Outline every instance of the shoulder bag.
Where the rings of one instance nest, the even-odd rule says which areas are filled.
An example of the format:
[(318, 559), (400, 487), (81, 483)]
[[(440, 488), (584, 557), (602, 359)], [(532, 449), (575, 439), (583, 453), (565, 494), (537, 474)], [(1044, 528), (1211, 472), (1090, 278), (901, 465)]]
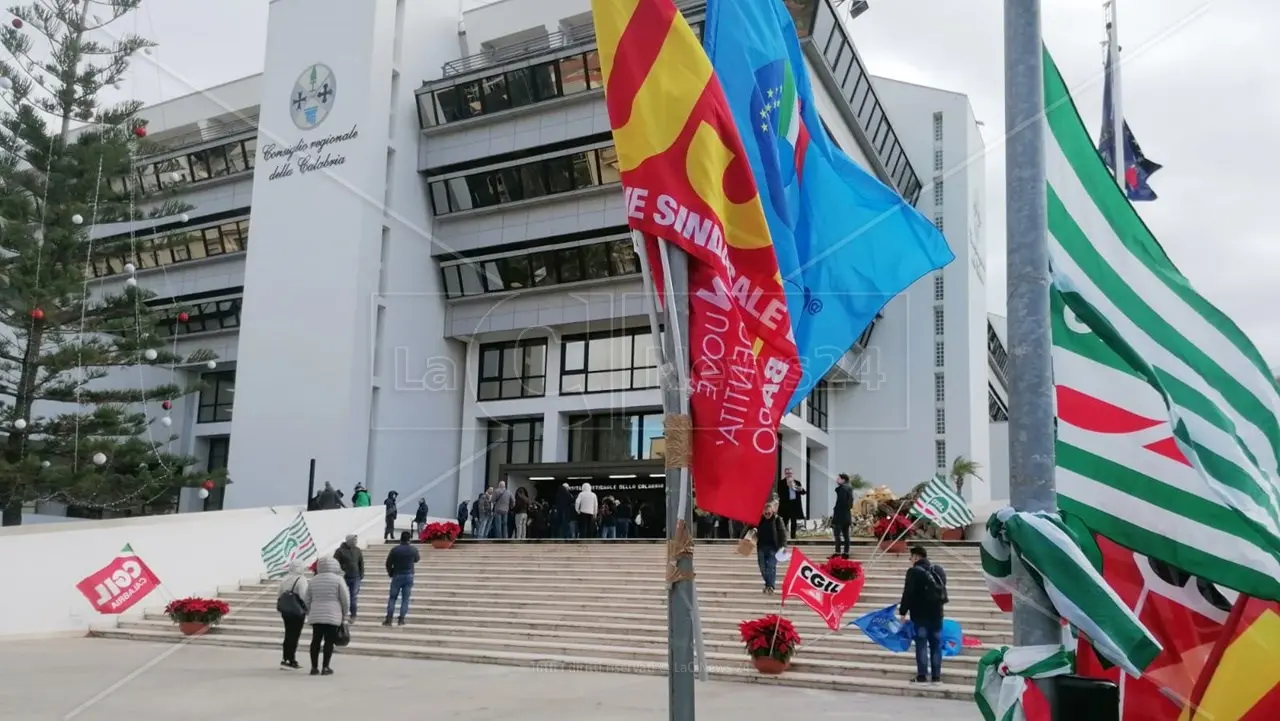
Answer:
[(296, 591), (296, 587), (300, 579), (296, 579), (290, 589), (280, 594), (277, 601), (277, 609), (283, 616), (294, 617), (305, 617), (307, 612), (306, 604)]

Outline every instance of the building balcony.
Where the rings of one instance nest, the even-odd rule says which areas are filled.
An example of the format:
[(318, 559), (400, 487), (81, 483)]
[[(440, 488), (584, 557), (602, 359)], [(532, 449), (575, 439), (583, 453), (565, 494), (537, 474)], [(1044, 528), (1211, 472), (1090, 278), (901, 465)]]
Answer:
[[(441, 80), (425, 82), (417, 94), (421, 127), (429, 133), (437, 128), (603, 90), (593, 27), (589, 24), (576, 24), (548, 33), (539, 28), (475, 54), (444, 63)], [(839, 17), (834, 0), (785, 0), (808, 60), (827, 92), (843, 101), (836, 104), (845, 122), (853, 131), (877, 176), (914, 205), (920, 196), (921, 184), (876, 94), (871, 79)], [(705, 1), (676, 2), (695, 31), (701, 36)]]
[(1007, 392), (1009, 386), (1008, 379), (1008, 355), (1003, 343), (993, 326), (988, 321), (987, 328), (987, 346), (989, 367)]

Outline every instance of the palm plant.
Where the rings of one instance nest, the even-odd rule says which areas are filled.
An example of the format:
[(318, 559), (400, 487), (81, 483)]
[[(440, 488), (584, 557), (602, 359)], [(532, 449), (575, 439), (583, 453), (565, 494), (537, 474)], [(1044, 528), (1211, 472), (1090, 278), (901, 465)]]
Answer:
[(965, 482), (970, 476), (982, 480), (982, 478), (978, 473), (982, 468), (981, 464), (976, 461), (958, 455), (954, 460), (949, 471), (949, 476), (955, 486), (957, 493), (962, 493)]

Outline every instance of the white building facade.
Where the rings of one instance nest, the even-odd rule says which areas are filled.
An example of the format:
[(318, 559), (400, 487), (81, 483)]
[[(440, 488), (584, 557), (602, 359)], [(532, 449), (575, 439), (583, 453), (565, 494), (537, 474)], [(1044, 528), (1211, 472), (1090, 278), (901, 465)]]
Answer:
[[(663, 444), (658, 376), (637, 263), (629, 241), (587, 0), (503, 0), (471, 7), (400, 0), (276, 0), (271, 4), (265, 73), (147, 110), (152, 138), (173, 148), (142, 182), (165, 182), (175, 163), (186, 168), (192, 209), (185, 222), (135, 231), (136, 235), (191, 233), (190, 250), (137, 261), (139, 282), (171, 305), (200, 309), (170, 328), (180, 342), (219, 353), (217, 369), (180, 369), (205, 388), (173, 409), (182, 447), (212, 468), (227, 465), (233, 484), (202, 507), (244, 507), (302, 502), (313, 460), (316, 482), (425, 495), (435, 514), (444, 515), (502, 476), (535, 492), (584, 480), (640, 502), (657, 498)], [(891, 303), (814, 394), (783, 422), (778, 468), (791, 467), (808, 487), (811, 517), (829, 514), (833, 474), (844, 471), (905, 491), (957, 454), (987, 463), (987, 369), (981, 233), (951, 238), (983, 191), (981, 172), (952, 185), (938, 208), (958, 261)], [(890, 83), (868, 76), (830, 0), (791, 0), (824, 124), (843, 151), (930, 214), (934, 113), (904, 109)], [(944, 154), (959, 160), (973, 144), (966, 100), (946, 106)], [(124, 259), (103, 261), (99, 283), (121, 283)], [(680, 2), (691, 22), (700, 26), (702, 5)], [(935, 401), (934, 377), (945, 376), (945, 400)], [(183, 510), (202, 508), (193, 495)]]

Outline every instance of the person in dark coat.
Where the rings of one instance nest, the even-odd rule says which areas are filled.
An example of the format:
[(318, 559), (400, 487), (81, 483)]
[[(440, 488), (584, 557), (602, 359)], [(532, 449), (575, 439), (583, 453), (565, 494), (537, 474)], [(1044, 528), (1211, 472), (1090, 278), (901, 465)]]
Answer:
[(425, 498), (420, 498), (415, 513), (412, 531), (415, 538), (420, 537), (427, 523), (429, 507)]
[(395, 537), (395, 522), (398, 516), (398, 493), (395, 491), (390, 491), (384, 501), (385, 513), (385, 518), (384, 541), (392, 541)]
[(339, 508), (339, 497), (336, 491), (332, 487), (330, 483), (326, 482), (323, 488), (317, 495), (317, 506), (319, 510), (329, 510)]
[(763, 591), (766, 595), (776, 593), (777, 553), (788, 545), (788, 538), (785, 523), (777, 513), (778, 506), (776, 502), (770, 502), (766, 506), (756, 529), (756, 545), (758, 565), (764, 585)]
[(807, 490), (803, 487), (798, 479), (794, 477), (792, 468), (785, 468), (783, 480), (784, 486), (779, 495), (780, 505), (778, 511), (782, 518), (789, 523), (790, 537), (795, 538), (797, 533), (799, 522), (805, 519), (803, 496), (807, 494)]
[(577, 536), (574, 532), (576, 526), (574, 506), (574, 500), (567, 483), (564, 483), (557, 492), (555, 506), (559, 520), (559, 537), (563, 539), (569, 539)]
[(837, 483), (835, 489), (835, 500), (832, 516), (832, 524), (835, 548), (834, 553), (848, 560), (850, 547), (850, 531), (852, 520), (853, 492), (848, 474), (840, 473), (837, 478)]
[(906, 573), (903, 594), (898, 611), (904, 623), (909, 617), (915, 628), (915, 649), (917, 668), (915, 683), (940, 682), (942, 656), (941, 635), (944, 617), (944, 606), (947, 602), (946, 573), (940, 565), (931, 564), (928, 558), (927, 549), (922, 546), (916, 546), (911, 549), (910, 556), (912, 565)]
[(469, 516), (469, 507), (467, 501), (464, 500), (459, 503), (456, 514), (456, 519), (460, 529), (464, 529), (466, 526), (467, 520)]

